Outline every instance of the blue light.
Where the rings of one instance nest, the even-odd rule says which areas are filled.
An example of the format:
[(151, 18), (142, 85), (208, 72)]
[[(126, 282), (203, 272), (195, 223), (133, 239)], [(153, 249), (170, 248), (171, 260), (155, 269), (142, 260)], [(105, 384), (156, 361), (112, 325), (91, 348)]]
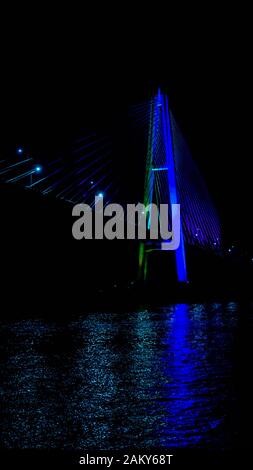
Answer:
[(103, 193), (99, 193), (98, 196), (100, 198), (104, 197), (103, 196)]
[(41, 172), (41, 168), (42, 170), (41, 166), (36, 166), (35, 170), (37, 171), (35, 172)]
[(230, 254), (232, 250), (229, 248), (228, 251)]
[(23, 149), (22, 148), (18, 148), (17, 151), (18, 154), (22, 154), (23, 153)]
[[(165, 149), (166, 161), (166, 168), (168, 168), (167, 177), (168, 175), (168, 185), (170, 193), (170, 198), (171, 204), (178, 204), (178, 199), (176, 181), (176, 172), (175, 168), (173, 144), (172, 136), (171, 131), (170, 116), (167, 97), (163, 95), (162, 100), (162, 105), (163, 127)], [(186, 259), (184, 242), (183, 233), (182, 227), (181, 226), (180, 240), (180, 244), (178, 248), (175, 253), (176, 259), (177, 276), (179, 282), (187, 282), (187, 278)], [(160, 90), (157, 95), (160, 97)]]
[(91, 181), (90, 180), (90, 184), (93, 184), (95, 182)]

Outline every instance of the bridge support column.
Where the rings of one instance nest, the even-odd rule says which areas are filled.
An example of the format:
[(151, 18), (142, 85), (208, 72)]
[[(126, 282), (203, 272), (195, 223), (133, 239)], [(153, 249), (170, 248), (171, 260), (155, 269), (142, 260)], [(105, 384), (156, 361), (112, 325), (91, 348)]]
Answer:
[[(144, 201), (145, 206), (152, 203), (155, 180), (154, 171), (167, 171), (167, 181), (170, 204), (180, 204), (177, 192), (176, 176), (174, 156), (173, 141), (171, 126), (169, 109), (167, 96), (162, 94), (158, 89), (158, 93), (151, 106), (150, 123), (148, 150), (146, 173)], [(187, 282), (187, 278), (186, 259), (183, 233), (181, 225), (180, 244), (178, 248), (175, 252), (177, 277), (178, 281), (183, 283)], [(148, 262), (145, 243), (141, 242), (139, 250), (139, 279), (146, 280), (147, 276)], [(163, 141), (165, 152), (166, 167), (163, 164), (157, 167), (157, 158), (154, 157), (157, 150), (158, 135), (163, 135)], [(147, 227), (150, 228), (150, 214)]]
[[(168, 101), (167, 96), (163, 95), (163, 99), (162, 108), (164, 140), (165, 148), (168, 179), (168, 184), (171, 204), (180, 204), (177, 193), (176, 177), (173, 144), (169, 111)], [(182, 226), (181, 224), (180, 243), (179, 248), (175, 251), (176, 261), (177, 277), (179, 282), (187, 282), (186, 258), (185, 251), (184, 239), (183, 235)]]

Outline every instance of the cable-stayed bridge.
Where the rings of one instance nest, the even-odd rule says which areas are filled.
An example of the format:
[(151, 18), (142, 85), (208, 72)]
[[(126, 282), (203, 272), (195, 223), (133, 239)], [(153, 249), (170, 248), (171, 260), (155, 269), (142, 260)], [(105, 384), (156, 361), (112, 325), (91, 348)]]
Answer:
[[(134, 131), (133, 143), (136, 135), (145, 150), (145, 155), (140, 155), (144, 184), (140, 183), (140, 193), (145, 206), (154, 203), (158, 206), (163, 203), (170, 204), (180, 204), (181, 214), (181, 243), (175, 253), (176, 259), (177, 277), (180, 282), (187, 282), (187, 245), (193, 245), (216, 251), (220, 249), (221, 239), (219, 218), (205, 183), (192, 157), (187, 144), (169, 108), (168, 97), (159, 90), (153, 98), (145, 102), (131, 107), (129, 111), (130, 126)], [(94, 207), (96, 195), (104, 196), (105, 205), (115, 201), (125, 204), (121, 189), (121, 178), (115, 166), (115, 157), (113, 157), (113, 140), (95, 133), (89, 133), (74, 141), (70, 155), (58, 155), (53, 159), (31, 157), (24, 147), (19, 147), (14, 155), (5, 160), (0, 160), (0, 179), (6, 183), (21, 185), (30, 190), (37, 190), (45, 196), (49, 195), (74, 205), (84, 202)], [(149, 252), (161, 250), (161, 242), (148, 241), (140, 243), (139, 264), (139, 276), (144, 279), (148, 277), (149, 263), (148, 265)], [(131, 200), (131, 180), (128, 196)]]

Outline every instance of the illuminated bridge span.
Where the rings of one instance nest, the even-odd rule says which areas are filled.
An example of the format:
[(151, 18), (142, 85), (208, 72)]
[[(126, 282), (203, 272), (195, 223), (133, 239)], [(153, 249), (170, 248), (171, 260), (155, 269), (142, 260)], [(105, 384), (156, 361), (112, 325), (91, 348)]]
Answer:
[[(146, 148), (144, 196), (144, 206), (154, 203), (158, 206), (163, 203), (170, 205), (180, 203), (181, 221), (181, 240), (179, 248), (175, 251), (178, 282), (187, 282), (186, 254), (188, 245), (194, 245), (217, 251), (220, 247), (221, 241), (219, 220), (206, 186), (192, 157), (180, 130), (177, 125), (169, 108), (167, 96), (159, 92), (149, 101), (130, 107), (131, 124)], [(47, 160), (43, 155), (43, 163), (39, 158), (35, 160), (21, 147), (17, 149), (15, 157), (7, 160), (0, 160), (0, 179), (8, 183), (19, 183), (27, 188), (40, 191), (44, 195), (51, 194), (55, 197), (67, 201), (72, 204), (84, 202), (94, 206), (95, 195), (103, 195), (105, 204), (117, 201), (124, 203), (120, 197), (121, 182), (118, 173), (114, 167), (112, 153), (112, 144), (109, 138), (97, 136), (96, 133), (91, 133), (74, 142), (71, 155), (59, 155)], [(148, 271), (147, 260), (147, 252), (161, 249), (161, 243), (154, 243), (150, 242), (140, 243), (139, 262), (139, 276), (145, 279)]]

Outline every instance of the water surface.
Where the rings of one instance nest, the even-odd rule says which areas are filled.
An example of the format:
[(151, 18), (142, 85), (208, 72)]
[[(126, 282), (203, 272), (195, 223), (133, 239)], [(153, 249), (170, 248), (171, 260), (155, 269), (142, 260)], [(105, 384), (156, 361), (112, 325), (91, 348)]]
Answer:
[(252, 416), (251, 397), (247, 373), (250, 363), (248, 354), (253, 330), (251, 310), (232, 302), (223, 304), (179, 304), (157, 309), (122, 313), (106, 313), (100, 312), (71, 317), (68, 321), (51, 321), (47, 318), (3, 321), (0, 328), (1, 370), (1, 399), (3, 406), (0, 414), (2, 434), (2, 445), (6, 448), (35, 448), (117, 450), (129, 448), (165, 447), (226, 449), (247, 444), (246, 422)]

